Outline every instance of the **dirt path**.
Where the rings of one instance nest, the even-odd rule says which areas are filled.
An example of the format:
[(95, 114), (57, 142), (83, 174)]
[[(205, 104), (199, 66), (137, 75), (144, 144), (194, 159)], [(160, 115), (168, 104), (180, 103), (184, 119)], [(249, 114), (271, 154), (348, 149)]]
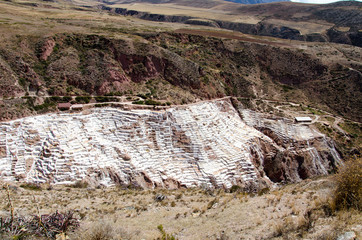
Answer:
[(345, 132), (338, 124), (343, 121), (343, 119), (339, 117), (336, 117), (334, 123), (333, 122), (333, 127), (343, 134), (346, 139), (350, 140), (350, 138), (348, 134), (348, 133)]

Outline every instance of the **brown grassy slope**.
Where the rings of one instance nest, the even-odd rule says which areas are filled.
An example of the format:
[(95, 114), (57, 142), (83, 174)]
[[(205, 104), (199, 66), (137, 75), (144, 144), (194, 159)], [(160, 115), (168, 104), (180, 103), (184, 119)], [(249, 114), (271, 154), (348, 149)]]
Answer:
[[(40, 215), (60, 210), (64, 211), (74, 209), (81, 220), (81, 229), (70, 235), (71, 239), (84, 239), (96, 230), (105, 233), (97, 227), (100, 223), (113, 237), (132, 239), (154, 239), (162, 236), (156, 226), (162, 225), (166, 232), (172, 234), (178, 239), (219, 239), (223, 236), (232, 239), (246, 238), (244, 239), (333, 239), (347, 231), (354, 231), (359, 238), (360, 230), (361, 213), (354, 210), (332, 211), (331, 196), (335, 188), (330, 178), (320, 178), (313, 180), (306, 180), (301, 183), (289, 185), (262, 195), (249, 195), (241, 193), (227, 193), (221, 190), (207, 191), (201, 189), (159, 190), (122, 190), (118, 188), (97, 189), (89, 188), (76, 188), (57, 186), (50, 190), (45, 190), (46, 186), (40, 191), (30, 190), (19, 187), (12, 188), (11, 196), (16, 215), (37, 214), (37, 206), (40, 210)], [(2, 188), (0, 203), (3, 215), (8, 213), (8, 201), (6, 197), (6, 191)], [(154, 200), (156, 194), (164, 194), (167, 199), (160, 202)]]
[[(68, 95), (101, 94), (118, 91), (122, 93), (131, 91), (135, 94), (152, 94), (154, 99), (160, 98), (177, 103), (185, 102), (198, 98), (212, 98), (227, 95), (268, 98), (312, 104), (356, 120), (360, 120), (361, 52), (360, 48), (334, 44), (312, 44), (246, 35), (226, 31), (184, 30), (173, 33), (156, 34), (150, 33), (168, 30), (157, 25), (135, 19), (105, 14), (92, 9), (82, 7), (82, 11), (69, 3), (62, 5), (57, 2), (46, 3), (34, 0), (36, 6), (24, 5), (22, 1), (15, 0), (10, 2), (1, 3), (0, 14), (2, 20), (0, 30), (4, 40), (0, 45), (2, 76), (0, 80), (3, 97), (22, 96), (28, 91), (32, 94)], [(6, 106), (20, 104), (18, 100), (13, 102), (9, 100)], [(180, 25), (169, 24), (165, 27), (176, 28)], [(145, 85), (148, 81), (154, 82), (155, 86)], [(14, 111), (6, 107), (14, 113), (24, 111), (18, 108)], [(189, 95), (185, 100), (181, 95)]]
[(291, 2), (281, 2), (266, 4), (246, 5), (220, 1), (198, 1), (176, 0), (174, 1), (114, 1), (106, 6), (110, 9), (109, 10), (117, 8), (131, 10), (125, 14), (134, 15), (141, 18), (153, 21), (177, 21), (184, 22), (186, 19), (177, 16), (191, 17), (196, 19), (186, 21), (186, 23), (193, 24), (205, 25), (229, 29), (246, 33), (267, 36), (273, 36), (288, 39), (296, 39), (308, 41), (323, 42), (333, 42), (349, 44), (361, 47), (361, 34), (359, 31), (361, 28), (362, 14), (359, 10), (361, 3), (352, 1), (332, 4), (303, 4)]
[[(294, 42), (271, 42), (267, 45), (263, 44), (267, 39), (258, 39), (239, 37), (248, 42), (242, 42), (224, 39), (206, 38), (201, 36), (223, 37), (238, 39), (234, 32), (228, 37), (226, 33), (221, 35), (216, 32), (208, 31), (186, 30), (193, 35), (173, 34), (162, 34), (148, 39), (159, 44), (168, 45), (168, 49), (172, 49), (182, 56), (200, 64), (203, 68), (203, 72), (210, 73), (204, 81), (210, 81), (221, 78), (227, 85), (226, 90), (230, 90), (229, 94), (240, 96), (254, 95), (261, 98), (284, 99), (304, 103), (317, 103), (320, 107), (324, 105), (342, 114), (348, 113), (358, 118), (361, 108), (359, 93), (362, 79), (360, 73), (361, 67), (359, 63), (332, 47), (325, 49), (324, 45), (314, 44), (302, 44)], [(346, 47), (344, 52), (357, 53), (356, 61), (361, 52), (360, 48)], [(330, 93), (337, 90), (340, 95)], [(257, 90), (251, 91), (252, 86)], [(261, 43), (255, 45), (251, 42)]]

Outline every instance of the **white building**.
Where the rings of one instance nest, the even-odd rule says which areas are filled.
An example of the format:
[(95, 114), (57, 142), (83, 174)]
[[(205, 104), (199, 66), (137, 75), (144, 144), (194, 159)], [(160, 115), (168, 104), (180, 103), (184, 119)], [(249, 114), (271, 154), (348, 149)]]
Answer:
[(312, 121), (313, 120), (309, 117), (295, 117), (295, 122), (300, 123), (311, 123)]

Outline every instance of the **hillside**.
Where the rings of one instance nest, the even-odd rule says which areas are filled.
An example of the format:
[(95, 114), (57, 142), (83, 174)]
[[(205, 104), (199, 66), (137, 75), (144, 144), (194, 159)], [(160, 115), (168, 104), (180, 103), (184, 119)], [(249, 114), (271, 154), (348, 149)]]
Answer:
[(24, 180), (28, 182), (67, 184), (79, 181), (100, 182), (106, 186), (115, 184), (139, 186), (143, 188), (163, 187), (172, 189), (182, 187), (190, 188), (203, 186), (219, 188), (230, 188), (234, 185), (251, 186), (257, 189), (273, 187), (275, 183), (286, 182), (295, 182), (318, 175), (324, 175), (334, 171), (341, 161), (332, 141), (314, 129), (280, 118), (276, 120), (253, 111), (241, 110), (239, 114), (228, 99), (223, 99), (170, 108), (163, 112), (158, 112), (147, 110), (127, 111), (114, 108), (96, 109), (81, 113), (48, 114), (35, 117), (30, 117), (0, 124), (0, 177), (5, 180)]
[[(1, 100), (0, 117), (2, 121), (38, 114), (55, 111), (57, 102), (62, 101), (63, 96), (74, 96), (90, 96), (121, 95), (130, 102), (145, 99), (171, 104), (182, 104), (231, 95), (248, 99), (252, 101), (267, 99), (271, 100), (293, 102), (305, 109), (321, 109), (340, 117), (361, 122), (361, 48), (343, 44), (311, 43), (256, 36), (222, 30), (217, 31), (212, 27), (174, 23), (145, 21), (128, 16), (122, 16), (91, 7), (81, 6), (59, 1), (50, 2), (36, 1), (32, 3), (14, 0), (1, 3), (1, 24), (0, 33), (3, 40), (0, 44), (0, 64), (1, 68), (0, 87)], [(338, 141), (344, 153), (360, 152), (360, 124), (351, 122), (346, 125), (357, 124), (353, 127), (346, 127), (352, 136), (346, 139), (330, 129), (328, 125), (320, 128)], [(347, 2), (336, 4), (343, 7), (353, 4)], [(250, 13), (259, 9), (248, 5)], [(258, 110), (270, 112), (270, 107)], [(280, 7), (280, 3), (267, 5)], [(81, 98), (76, 101), (82, 102)]]
[(362, 91), (361, 4), (353, 1), (324, 5), (313, 5), (288, 2), (246, 5), (218, 0), (152, 0), (144, 1), (122, 0), (0, 0), (0, 201), (0, 238), (5, 239), (84, 240), (115, 239), (334, 239), (361, 239), (361, 213)]
[[(47, 216), (57, 210), (61, 213), (74, 209), (73, 218), (79, 219), (81, 227), (73, 231), (74, 227), (70, 222), (65, 228), (67, 236), (71, 239), (88, 240), (105, 239), (160, 239), (167, 234), (178, 239), (237, 239), (241, 238), (279, 240), (288, 238), (295, 239), (336, 239), (340, 237), (349, 237), (355, 239), (361, 239), (361, 214), (356, 209), (336, 211), (333, 205), (333, 194), (336, 188), (333, 178), (324, 178), (307, 179), (299, 184), (290, 184), (281, 188), (261, 191), (254, 194), (247, 194), (236, 188), (232, 191), (203, 189), (153, 190), (130, 189), (119, 187), (97, 188), (80, 183), (73, 186), (16, 184), (10, 184), (10, 196), (16, 215), (25, 216), (40, 214)], [(7, 210), (9, 202), (6, 198), (0, 198), (0, 207)], [(11, 239), (9, 234), (0, 232), (0, 236), (4, 239)], [(5, 196), (8, 192), (1, 188), (1, 194)], [(165, 196), (164, 200), (157, 200), (157, 196)], [(35, 239), (50, 239), (42, 237), (38, 235)], [(58, 238), (64, 234), (58, 232)], [(53, 234), (54, 229), (49, 229)], [(51, 226), (47, 220), (43, 220)], [(24, 231), (30, 232), (29, 228)]]
[(286, 39), (290, 39), (315, 42), (334, 42), (362, 46), (360, 29), (361, 30), (362, 15), (359, 9), (362, 3), (354, 1), (339, 2), (330, 4), (305, 4), (286, 2), (278, 2), (267, 4), (253, 4), (249, 5), (232, 3), (228, 3), (221, 1), (205, 1), (201, 0), (195, 1), (181, 0), (176, 0), (164, 2), (132, 1), (123, 1), (119, 0), (107, 5), (103, 5), (102, 8), (119, 14), (132, 16), (151, 21), (168, 22), (176, 22), (197, 25), (203, 25), (232, 30), (248, 34), (267, 36), (271, 36)]

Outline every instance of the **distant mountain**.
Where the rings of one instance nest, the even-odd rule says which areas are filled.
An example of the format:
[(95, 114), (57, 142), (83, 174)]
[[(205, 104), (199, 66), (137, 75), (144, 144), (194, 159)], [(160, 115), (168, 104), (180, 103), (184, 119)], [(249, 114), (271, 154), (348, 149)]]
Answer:
[(237, 3), (246, 4), (258, 4), (263, 3), (280, 2), (290, 2), (290, 0), (225, 0), (228, 1)]
[(346, 1), (349, 2), (362, 2), (359, 0), (352, 1), (348, 0), (290, 0), (293, 2), (307, 3), (316, 4), (324, 4), (338, 2)]

